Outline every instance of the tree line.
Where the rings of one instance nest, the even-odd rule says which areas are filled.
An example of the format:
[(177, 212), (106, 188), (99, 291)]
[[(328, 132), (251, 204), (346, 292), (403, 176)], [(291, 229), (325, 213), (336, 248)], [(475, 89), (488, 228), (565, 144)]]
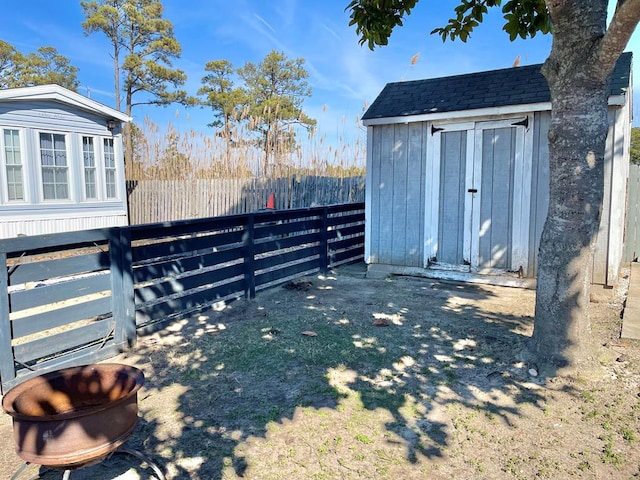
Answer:
[[(134, 108), (142, 104), (165, 105), (176, 103), (188, 106), (202, 106), (212, 109), (212, 120), (209, 125), (224, 144), (224, 158), (230, 160), (234, 148), (250, 146), (262, 151), (262, 163), (259, 167), (259, 173), (265, 175), (273, 174), (276, 166), (298, 147), (300, 132), (313, 132), (316, 122), (303, 111), (302, 102), (312, 94), (303, 58), (289, 59), (282, 52), (272, 51), (259, 63), (248, 62), (237, 69), (229, 60), (217, 59), (206, 62), (200, 88), (194, 96), (182, 89), (188, 77), (182, 70), (174, 67), (174, 62), (181, 57), (181, 45), (175, 36), (172, 21), (163, 17), (164, 7), (160, 0), (84, 0), (80, 2), (84, 17), (82, 27), (85, 35), (102, 34), (109, 40), (113, 65), (115, 108), (131, 116)], [(0, 88), (13, 88), (54, 83), (74, 91), (79, 88), (78, 69), (52, 46), (43, 46), (35, 52), (23, 53), (7, 42), (0, 40)], [(125, 161), (128, 165), (136, 160), (134, 153), (140, 149), (134, 143), (142, 141), (143, 133), (137, 125), (124, 125)]]
[(79, 85), (77, 76), (78, 68), (71, 65), (69, 59), (59, 53), (54, 47), (48, 46), (40, 47), (37, 51), (25, 54), (19, 51), (12, 45), (0, 39), (0, 88), (5, 89), (50, 84), (57, 84), (76, 92)]

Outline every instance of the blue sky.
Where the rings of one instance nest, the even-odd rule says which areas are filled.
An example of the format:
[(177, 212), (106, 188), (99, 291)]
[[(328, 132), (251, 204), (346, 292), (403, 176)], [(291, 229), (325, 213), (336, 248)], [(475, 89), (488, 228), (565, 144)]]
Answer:
[[(511, 42), (501, 29), (502, 21), (499, 11), (492, 12), (466, 44), (458, 41), (444, 43), (436, 36), (428, 34), (432, 29), (445, 24), (457, 2), (421, 2), (405, 22), (405, 26), (395, 31), (388, 46), (371, 51), (365, 46), (359, 46), (354, 27), (348, 27), (347, 0), (233, 0), (164, 0), (165, 17), (173, 22), (176, 37), (183, 48), (181, 58), (174, 64), (189, 76), (185, 88), (194, 95), (201, 84), (205, 63), (210, 60), (227, 59), (237, 68), (248, 62), (259, 63), (272, 49), (283, 53), (290, 58), (304, 58), (313, 95), (304, 102), (304, 111), (318, 122), (318, 132), (333, 144), (342, 135), (348, 142), (363, 135), (357, 124), (367, 105), (371, 103), (387, 82), (428, 78), (510, 67), (519, 55), (521, 66), (543, 62), (551, 49), (551, 35)], [(79, 0), (20, 0), (4, 4), (4, 19), (1, 38), (26, 54), (42, 46), (53, 46), (79, 68), (80, 93), (109, 106), (114, 106), (111, 49), (104, 35), (98, 33), (85, 37), (81, 25), (83, 18)], [(146, 115), (163, 128), (170, 122), (180, 131), (194, 130), (212, 132), (206, 125), (212, 120), (210, 111), (200, 108), (187, 109), (175, 105), (166, 107), (136, 107), (133, 112), (136, 122), (142, 122)], [(638, 50), (640, 36), (637, 32), (626, 50)], [(638, 68), (640, 60), (635, 59), (635, 78), (639, 79)], [(634, 124), (640, 121), (637, 101)], [(412, 65), (411, 60), (417, 53), (420, 59)]]

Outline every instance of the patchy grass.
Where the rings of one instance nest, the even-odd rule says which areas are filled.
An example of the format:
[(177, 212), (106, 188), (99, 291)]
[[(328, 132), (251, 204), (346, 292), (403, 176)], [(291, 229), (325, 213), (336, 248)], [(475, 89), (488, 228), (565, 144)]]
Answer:
[[(623, 350), (630, 361), (605, 364), (609, 376), (599, 381), (551, 380), (543, 387), (518, 360), (518, 350), (531, 332), (534, 292), (514, 289), (450, 284), (415, 278), (366, 279), (338, 271), (336, 275), (307, 277), (304, 289), (273, 288), (259, 293), (256, 300), (233, 302), (142, 340), (133, 353), (118, 359), (142, 367), (148, 380), (139, 397), (141, 422), (128, 444), (149, 454), (166, 470), (168, 479), (371, 479), (424, 478), (435, 479), (630, 478), (638, 474), (640, 411), (638, 353), (635, 346), (621, 346), (613, 340), (622, 302), (596, 305), (597, 330), (612, 351)], [(135, 460), (119, 454), (101, 465), (73, 472), (72, 479), (149, 478), (149, 472)], [(12, 472), (21, 464), (9, 446), (3, 446), (6, 460), (1, 471)], [(41, 479), (59, 478), (60, 472), (42, 472)], [(11, 435), (6, 417), (0, 432)]]

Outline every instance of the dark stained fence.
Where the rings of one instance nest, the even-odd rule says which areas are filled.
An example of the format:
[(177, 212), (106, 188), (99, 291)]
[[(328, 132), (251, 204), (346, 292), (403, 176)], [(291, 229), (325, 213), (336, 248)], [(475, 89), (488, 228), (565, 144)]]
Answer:
[(630, 168), (628, 184), (627, 212), (625, 236), (625, 243), (623, 255), (623, 262), (637, 261), (640, 254), (640, 165), (631, 164)]
[(163, 328), (169, 323), (208, 308), (217, 303), (243, 296), (252, 298), (258, 291), (291, 279), (362, 259), (364, 251), (364, 203), (355, 203), (302, 209), (265, 211), (248, 214), (165, 223), (18, 238), (0, 241), (0, 260), (6, 265), (0, 271), (0, 383), (3, 391), (30, 377), (68, 366), (95, 362), (109, 358), (132, 346), (139, 334)]
[(115, 355), (133, 340), (128, 324), (133, 317), (127, 318), (126, 312), (133, 312), (133, 299), (124, 295), (114, 295), (110, 293), (126, 291), (127, 252), (127, 229), (106, 229), (79, 232), (15, 238), (0, 241), (0, 259), (6, 267), (0, 270), (0, 375), (3, 389), (16, 383), (22, 375), (54, 369), (70, 357), (78, 363), (90, 362), (95, 358)]

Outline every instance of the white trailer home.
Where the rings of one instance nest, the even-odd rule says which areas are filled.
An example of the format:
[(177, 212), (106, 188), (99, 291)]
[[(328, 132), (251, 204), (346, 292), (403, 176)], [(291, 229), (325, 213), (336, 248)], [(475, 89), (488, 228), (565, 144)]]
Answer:
[[(548, 207), (549, 163), (547, 133), (549, 128), (551, 106), (548, 86), (540, 71), (541, 64), (448, 77), (387, 84), (362, 118), (367, 130), (367, 168), (365, 260), (371, 273), (408, 273), (463, 279), (479, 279), (478, 274), (497, 274), (506, 283), (521, 283), (536, 276), (538, 246)], [(615, 69), (609, 99), (609, 128), (605, 161), (605, 194), (592, 283), (607, 286), (616, 284), (623, 251), (632, 110), (631, 53), (623, 53)]]
[(33, 235), (127, 225), (127, 194), (125, 186), (122, 132), (122, 123), (132, 120), (129, 116), (58, 85), (39, 86), (0, 90), (0, 239), (26, 235)]

